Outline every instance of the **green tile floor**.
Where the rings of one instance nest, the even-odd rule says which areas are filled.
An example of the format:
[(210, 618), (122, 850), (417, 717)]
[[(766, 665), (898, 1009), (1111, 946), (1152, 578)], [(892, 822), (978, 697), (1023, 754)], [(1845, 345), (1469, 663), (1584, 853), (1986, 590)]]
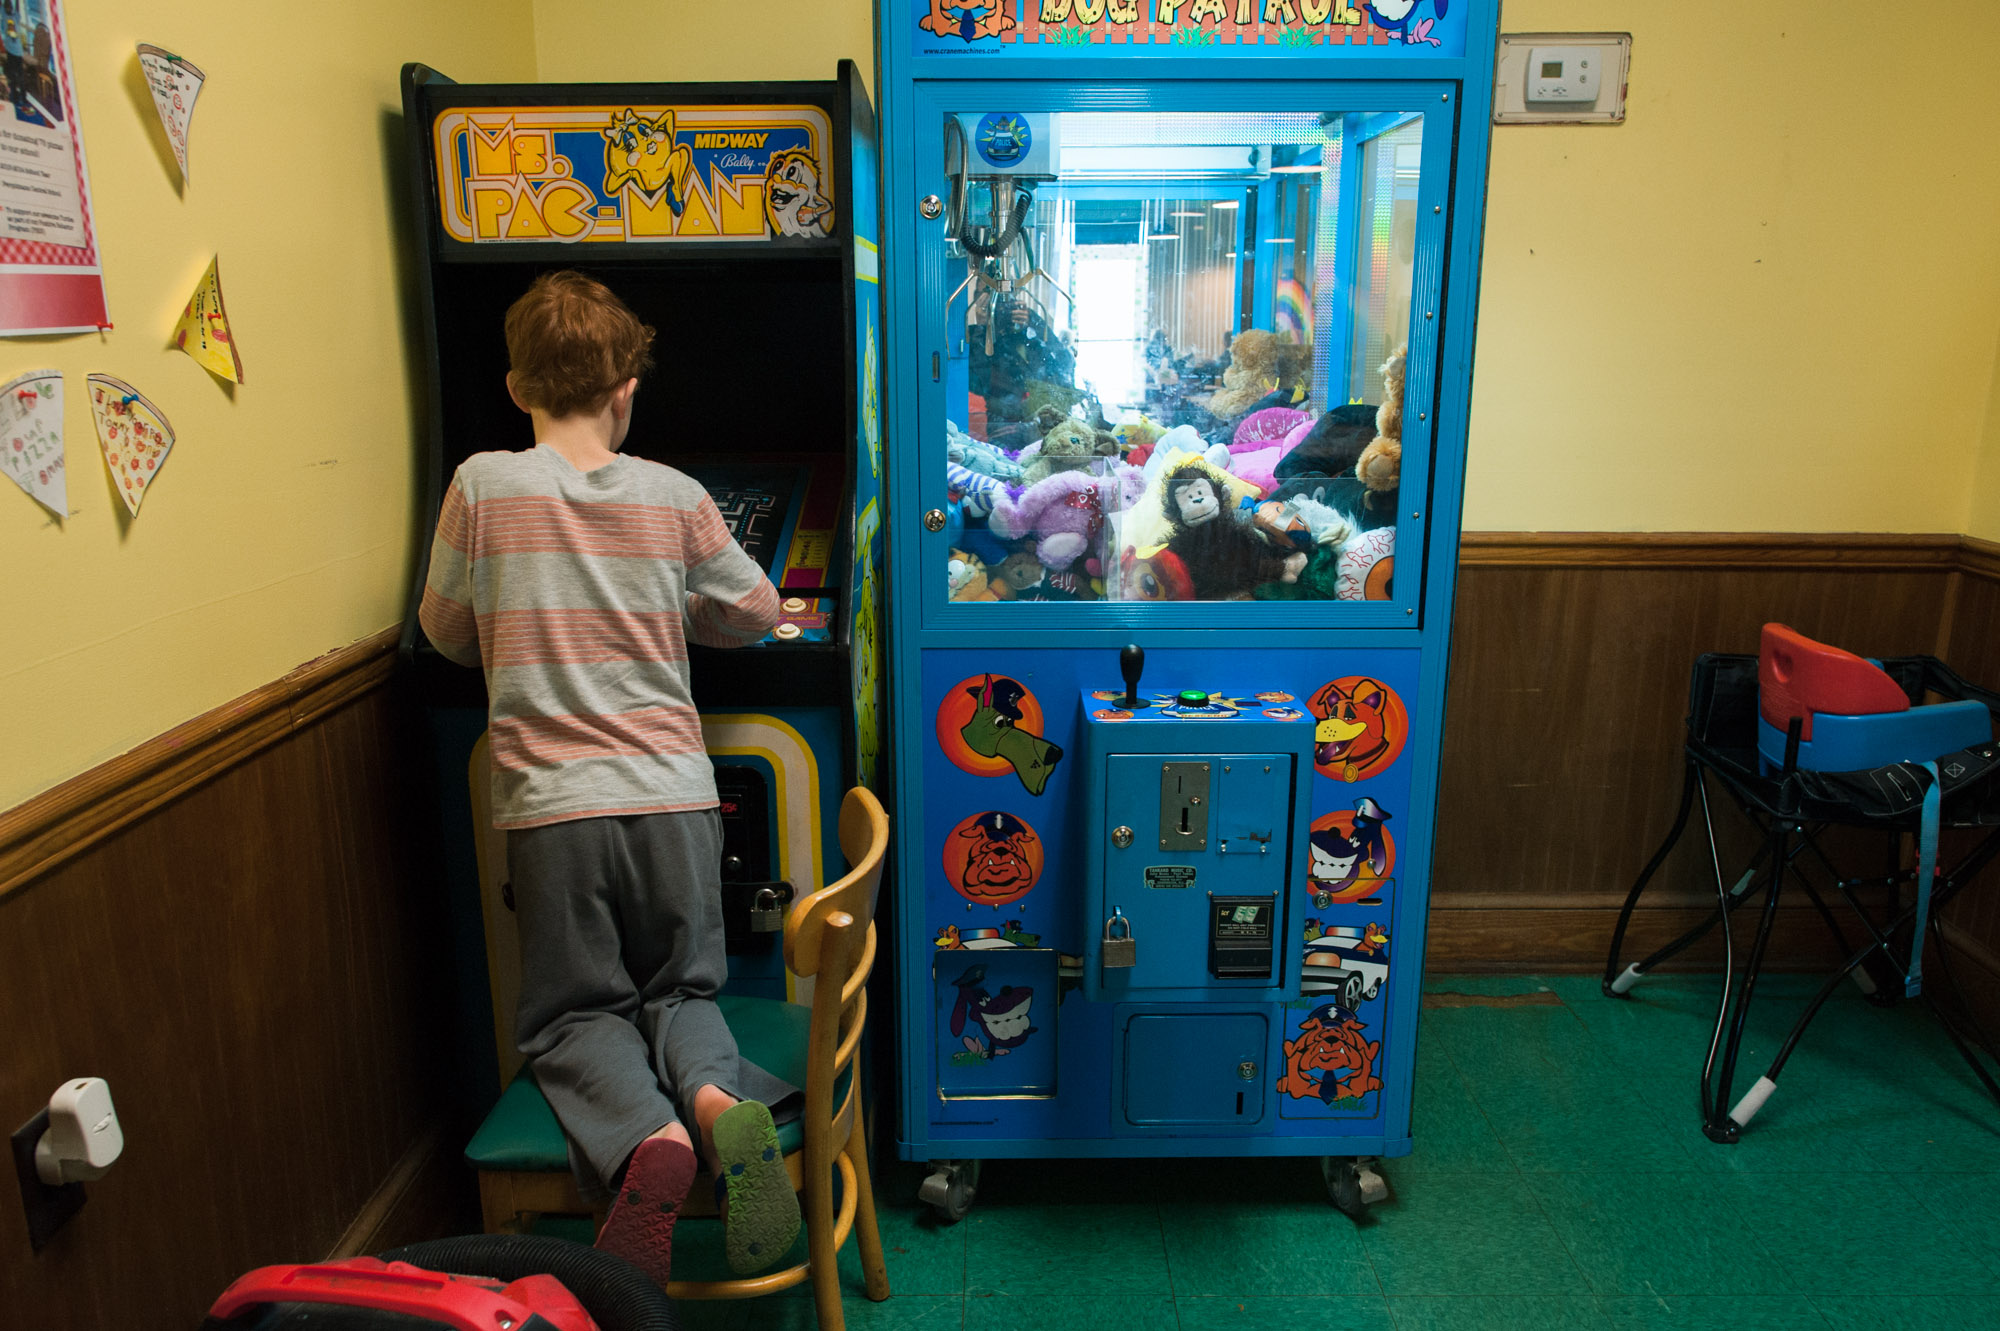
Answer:
[[(1384, 1162), (1392, 1196), (1358, 1225), (1329, 1207), (1314, 1161), (991, 1162), (970, 1216), (943, 1226), (914, 1201), (920, 1166), (877, 1161), (877, 1195), (893, 1297), (879, 1306), (864, 1299), (852, 1240), (842, 1255), (847, 1324), (861, 1331), (1034, 1328), (1082, 1331), (1220, 1331), (1224, 1328), (1439, 1331), (1467, 1328), (1800, 1328), (1884, 1331), (2000, 1326), (2000, 1115), (1920, 1006), (1875, 1009), (1850, 991), (1828, 1006), (1787, 1069), (1779, 1090), (1738, 1146), (1711, 1145), (1698, 1131), (1695, 1086), (1713, 1012), (1714, 977), (1665, 977), (1642, 984), (1627, 1003), (1603, 999), (1593, 977), (1436, 977), (1420, 1021), (1413, 1156)], [(689, 1329), (815, 1327), (804, 1289), (750, 1303), (681, 1305)], [(1738, 1085), (1759, 1075), (1814, 980), (1767, 976)], [(713, 1223), (687, 1222), (676, 1239), (677, 1271), (692, 1276), (713, 1260)]]

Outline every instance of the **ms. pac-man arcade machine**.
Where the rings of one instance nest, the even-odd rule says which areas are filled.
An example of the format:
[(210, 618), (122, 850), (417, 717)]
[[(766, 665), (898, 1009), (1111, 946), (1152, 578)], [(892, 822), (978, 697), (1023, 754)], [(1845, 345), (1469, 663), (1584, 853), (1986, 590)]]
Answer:
[(933, 1165), (923, 1196), (948, 1216), (969, 1204), (979, 1161), (1008, 1157), (1294, 1155), (1322, 1157), (1334, 1200), (1352, 1212), (1385, 1190), (1373, 1161), (1411, 1151), (1412, 1074), (1459, 524), (1497, 16), (1495, 0), (884, 0), (881, 10), (894, 590), (891, 656), (899, 772), (899, 1030), (905, 1048), (899, 1150)]
[[(717, 774), (725, 827), (724, 900), (733, 990), (783, 997), (788, 983), (778, 942), (784, 904), (841, 870), (835, 828), (841, 794), (853, 782), (875, 785), (881, 761), (882, 528), (876, 141), (873, 111), (851, 62), (832, 81), (734, 84), (460, 85), (414, 63), (402, 73), (412, 169), (410, 193), (430, 375), (424, 480), (425, 546), (455, 467), (475, 451), (532, 447), (527, 419), (507, 399), (502, 314), (540, 272), (571, 267), (600, 279), (656, 330), (655, 371), (640, 391), (625, 452), (673, 464), (705, 485), (741, 544), (764, 566), (782, 596), (783, 621), (761, 644), (725, 653), (689, 644), (695, 698)], [(482, 765), (486, 699), (480, 673), (451, 666), (429, 647), (415, 618), (425, 570), (419, 567), (404, 636), (432, 728), (468, 1029), (483, 1028), (489, 1000), (501, 1038), (466, 1080), (493, 1091), (520, 1063), (510, 1038), (516, 967), (499, 844), (468, 805)]]

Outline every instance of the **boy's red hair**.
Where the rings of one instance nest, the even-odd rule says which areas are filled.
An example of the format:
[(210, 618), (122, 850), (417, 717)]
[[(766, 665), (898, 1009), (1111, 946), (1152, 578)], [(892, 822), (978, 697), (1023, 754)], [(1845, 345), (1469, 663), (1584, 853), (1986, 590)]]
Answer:
[(557, 417), (600, 412), (620, 385), (652, 368), (651, 347), (655, 330), (641, 323), (628, 307), (603, 284), (572, 269), (542, 274), (507, 311), (503, 325), (515, 392), (522, 402)]

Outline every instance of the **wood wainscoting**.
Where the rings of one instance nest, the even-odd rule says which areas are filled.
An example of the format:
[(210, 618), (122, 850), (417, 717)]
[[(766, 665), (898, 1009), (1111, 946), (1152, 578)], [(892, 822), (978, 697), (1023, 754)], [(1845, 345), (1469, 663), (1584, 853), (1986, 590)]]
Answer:
[[(1463, 539), (1442, 772), (1428, 962), (1437, 970), (1552, 969), (1593, 971), (1600, 968), (1622, 897), (1671, 824), (1683, 780), (1681, 751), (1690, 667), (1704, 651), (1755, 653), (1761, 624), (1772, 619), (1868, 655), (1937, 654), (1977, 681), (2000, 681), (2000, 546), (1953, 536), (1572, 533), (1558, 535), (1469, 532)], [(1629, 949), (1636, 958), (1700, 920), (1715, 901), (1706, 845), (1692, 827), (1663, 867), (1635, 918)], [(1835, 959), (1825, 928), (1803, 899), (1781, 914), (1773, 956), (1785, 968), (1820, 969)], [(2000, 941), (2000, 902), (1991, 891), (1969, 895), (1952, 913), (1957, 932), (1990, 963)], [(1727, 836), (1724, 864), (1747, 843), (1748, 827), (1724, 799), (1716, 811)], [(1719, 938), (1682, 958), (1692, 968), (1719, 964)]]
[(13, 1181), (0, 1202), (0, 1303), (7, 1325), (38, 1328), (193, 1327), (229, 1280), (258, 1264), (319, 1259), (335, 1249), (476, 1226), (476, 1210), (455, 1150), (439, 1150), (444, 1113), (438, 907), (430, 865), (420, 727), (394, 676), (393, 631), (327, 656), (0, 816), (0, 1002), (9, 1042), (0, 1064), (0, 1118), (9, 1132), (29, 1119), (67, 1077), (107, 1077), (126, 1135), (125, 1155), (43, 1253), (33, 1255)]

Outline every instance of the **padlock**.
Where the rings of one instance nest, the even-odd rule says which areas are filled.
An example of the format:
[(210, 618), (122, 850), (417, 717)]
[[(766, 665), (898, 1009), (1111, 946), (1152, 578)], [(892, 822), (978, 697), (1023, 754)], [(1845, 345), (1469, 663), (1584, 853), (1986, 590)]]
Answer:
[(773, 933), (782, 931), (785, 913), (779, 902), (777, 892), (771, 888), (762, 888), (754, 895), (750, 911), (750, 926), (753, 933)]
[[(1114, 907), (1114, 914), (1105, 924), (1101, 941), (1101, 963), (1104, 969), (1130, 968), (1136, 965), (1136, 941), (1132, 936), (1129, 918), (1123, 916), (1121, 909)], [(1122, 937), (1113, 937), (1113, 926), (1122, 928)]]

